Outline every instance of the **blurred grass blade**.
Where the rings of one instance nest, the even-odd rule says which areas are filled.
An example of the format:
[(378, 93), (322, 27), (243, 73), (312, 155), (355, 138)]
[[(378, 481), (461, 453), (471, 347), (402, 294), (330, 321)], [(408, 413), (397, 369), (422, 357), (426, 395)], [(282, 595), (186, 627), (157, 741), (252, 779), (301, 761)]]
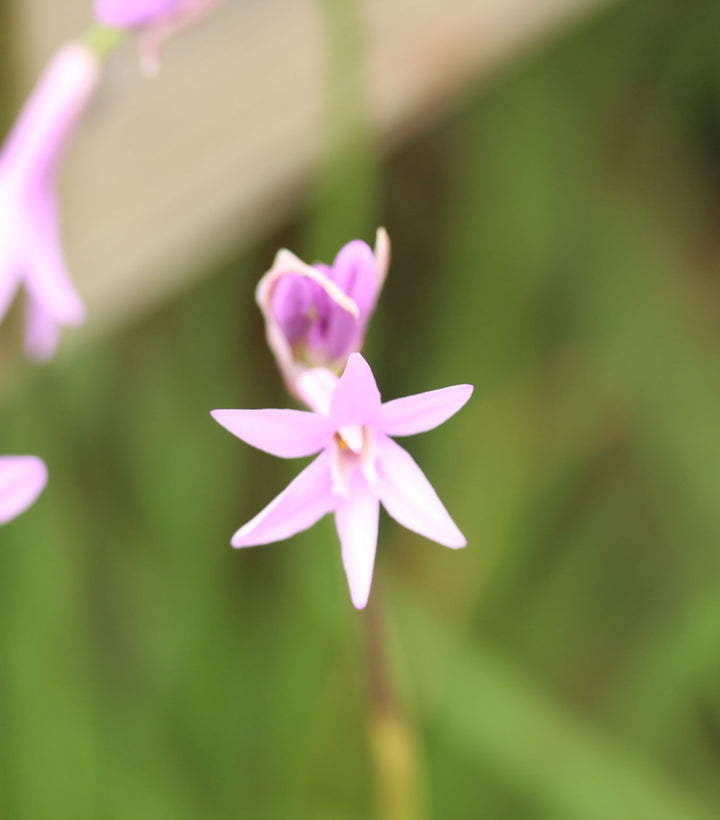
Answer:
[(483, 767), (489, 767), (514, 790), (526, 793), (533, 798), (532, 803), (552, 817), (573, 820), (708, 820), (716, 816), (673, 785), (663, 772), (649, 767), (614, 742), (599, 735), (527, 683), (521, 674), (479, 645), (471, 647), (413, 605), (404, 605), (400, 611), (400, 622), (414, 696), (425, 720), (429, 720)]

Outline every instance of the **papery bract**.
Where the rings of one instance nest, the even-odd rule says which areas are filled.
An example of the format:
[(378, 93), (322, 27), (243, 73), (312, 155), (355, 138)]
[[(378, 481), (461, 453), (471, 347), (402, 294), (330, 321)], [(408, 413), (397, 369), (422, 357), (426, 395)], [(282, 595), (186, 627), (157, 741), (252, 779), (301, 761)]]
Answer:
[(62, 153), (97, 85), (100, 75), (100, 64), (91, 51), (80, 44), (69, 44), (60, 49), (51, 60), (20, 114), (0, 154), (0, 321), (4, 317), (19, 287), (24, 284), (27, 295), (27, 326), (25, 342), (26, 352), (33, 358), (44, 360), (52, 355), (57, 345), (60, 325), (78, 325), (85, 317), (84, 307), (68, 275), (61, 245), (55, 187), (57, 170)]
[(308, 265), (286, 249), (279, 251), (270, 270), (263, 276), (257, 287), (256, 298), (265, 318), (267, 339), (288, 388), (293, 395), (302, 398), (297, 382), (306, 369), (320, 366), (340, 371), (352, 352), (359, 352), (362, 347), (366, 330), (388, 271), (390, 252), (389, 237), (383, 228), (378, 233), (374, 252), (364, 241), (356, 240), (344, 246), (337, 255), (332, 266), (320, 264)]
[(319, 454), (278, 497), (233, 536), (234, 547), (248, 547), (281, 540), (310, 527), (326, 514), (333, 511), (342, 549), (342, 556), (354, 605), (361, 609), (368, 601), (376, 550), (380, 502), (401, 525), (450, 548), (461, 548), (467, 543), (414, 459), (389, 437), (411, 435), (432, 429), (453, 416), (468, 400), (473, 390), (471, 385), (457, 385), (383, 403), (370, 367), (360, 353), (352, 353), (340, 380), (330, 374), (321, 384), (332, 389), (316, 393), (315, 412), (276, 409), (254, 410), (214, 410), (211, 415), (224, 427), (250, 445), (283, 459)]
[(43, 461), (35, 456), (0, 456), (0, 524), (5, 524), (23, 512), (33, 504), (44, 488), (47, 481), (47, 470)]

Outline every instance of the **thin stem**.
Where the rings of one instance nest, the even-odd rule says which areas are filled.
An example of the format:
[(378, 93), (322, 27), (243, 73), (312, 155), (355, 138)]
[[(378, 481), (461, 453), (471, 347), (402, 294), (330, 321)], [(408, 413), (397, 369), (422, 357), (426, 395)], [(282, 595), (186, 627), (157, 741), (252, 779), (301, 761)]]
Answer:
[(365, 631), (370, 700), (369, 739), (375, 771), (378, 805), (378, 817), (382, 820), (421, 820), (425, 816), (420, 775), (420, 754), (414, 730), (400, 706), (392, 681), (386, 650), (387, 631), (384, 627), (383, 614), (376, 588), (362, 617)]
[(104, 59), (120, 46), (127, 39), (127, 32), (122, 30), (96, 24), (88, 30), (83, 39), (85, 43), (99, 58)]

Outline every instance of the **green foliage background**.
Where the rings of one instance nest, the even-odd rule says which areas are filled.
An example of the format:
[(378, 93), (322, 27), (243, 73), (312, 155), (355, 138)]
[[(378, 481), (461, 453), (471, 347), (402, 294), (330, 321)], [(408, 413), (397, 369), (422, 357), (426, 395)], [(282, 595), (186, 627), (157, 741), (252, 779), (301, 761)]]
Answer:
[(94, 349), (26, 377), (0, 408), (0, 452), (34, 452), (47, 459), (52, 481), (33, 511), (2, 530), (0, 554), (0, 813), (1, 817), (178, 820), (197, 818), (363, 818), (376, 816), (363, 617), (351, 608), (331, 523), (279, 545), (240, 552), (229, 549), (230, 534), (282, 488), (299, 467), (253, 451), (210, 422), (209, 409), (288, 404), (265, 342), (252, 291), (279, 244), (328, 261), (343, 242), (385, 223), (393, 240), (394, 262), (366, 349), (386, 398), (460, 382), (475, 383), (475, 398), (447, 427), (407, 442), (468, 538), (468, 549), (454, 554), (383, 520), (373, 596), (381, 601), (393, 679), (418, 745), (426, 817), (537, 820), (698, 820), (720, 816), (720, 331), (720, 6), (711, 0), (625, 2), (475, 89), (448, 120), (389, 159), (380, 156), (354, 115), (342, 118), (342, 100), (358, 86), (356, 62), (340, 54), (333, 97), (341, 126), (303, 218), (253, 250), (240, 253), (183, 298)]

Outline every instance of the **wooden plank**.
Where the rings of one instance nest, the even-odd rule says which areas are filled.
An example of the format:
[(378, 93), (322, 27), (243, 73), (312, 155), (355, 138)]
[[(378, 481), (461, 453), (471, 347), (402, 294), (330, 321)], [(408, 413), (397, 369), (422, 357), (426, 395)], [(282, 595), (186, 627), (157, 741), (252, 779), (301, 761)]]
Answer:
[[(326, 32), (321, 3), (311, 0), (230, 0), (213, 16), (169, 45), (160, 77), (150, 81), (138, 76), (135, 50), (129, 45), (112, 58), (106, 83), (69, 156), (62, 188), (68, 254), (74, 275), (87, 302), (90, 318), (86, 327), (72, 335), (74, 343), (118, 325), (183, 287), (229, 248), (247, 242), (285, 220), (297, 206), (321, 150), (326, 79)], [(367, 46), (366, 72), (371, 115), (381, 143), (385, 145), (406, 138), (451, 106), (462, 88), (541, 37), (609, 0), (356, 0)], [(21, 0), (20, 12), (25, 48), (22, 70), (29, 85), (55, 44), (83, 29), (89, 0), (63, 0), (61, 15), (54, 0)]]

